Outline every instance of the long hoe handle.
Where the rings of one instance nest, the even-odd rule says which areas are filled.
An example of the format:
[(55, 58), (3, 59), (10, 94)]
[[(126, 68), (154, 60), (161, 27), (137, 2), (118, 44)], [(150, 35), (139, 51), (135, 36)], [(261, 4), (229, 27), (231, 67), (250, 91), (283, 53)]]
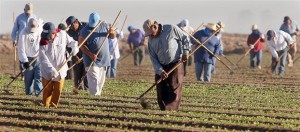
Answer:
[[(87, 75), (87, 74), (95, 62), (96, 61), (92, 61), (85, 74), (81, 79), (79, 84), (78, 87), (73, 90), (73, 91), (75, 94), (79, 94), (78, 90), (81, 84), (83, 83), (84, 79)], [(102, 43), (96, 54), (96, 56), (98, 56), (104, 45), (107, 40), (107, 39), (109, 35), (109, 34), (108, 32)], [(112, 27), (114, 27), (121, 13), (121, 12), (120, 10), (112, 25)]]
[[(193, 50), (193, 51), (189, 53), (188, 57), (192, 56), (196, 51), (197, 50), (202, 46), (204, 46), (203, 44), (205, 43), (215, 35), (220, 29), (220, 28), (216, 31), (210, 36), (202, 43), (198, 43), (199, 45), (198, 47)], [(158, 84), (162, 81), (162, 78), (161, 78), (158, 80), (150, 87), (142, 94), (136, 99), (138, 100), (142, 98), (150, 91)], [(184, 62), (181, 61), (175, 65), (172, 69), (167, 72), (168, 75), (172, 72), (179, 66)], [(184, 29), (183, 31), (185, 32)], [(187, 31), (186, 33), (188, 34)], [(191, 36), (190, 33), (189, 35)]]

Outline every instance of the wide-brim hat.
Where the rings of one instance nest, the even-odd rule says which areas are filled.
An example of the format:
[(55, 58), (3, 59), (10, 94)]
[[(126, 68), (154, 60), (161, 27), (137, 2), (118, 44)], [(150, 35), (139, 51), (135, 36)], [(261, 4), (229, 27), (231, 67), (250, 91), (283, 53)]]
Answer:
[(216, 24), (212, 23), (208, 23), (205, 25), (203, 26), (211, 30), (216, 31), (217, 29), (217, 28)]

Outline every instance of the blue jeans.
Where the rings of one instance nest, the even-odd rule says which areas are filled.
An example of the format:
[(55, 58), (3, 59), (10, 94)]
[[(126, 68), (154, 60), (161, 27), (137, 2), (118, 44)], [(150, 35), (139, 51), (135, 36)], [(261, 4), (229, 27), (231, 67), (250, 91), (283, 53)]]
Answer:
[(109, 66), (106, 74), (106, 77), (111, 78), (115, 78), (116, 76), (117, 69), (117, 65), (118, 59), (112, 59), (111, 62), (111, 66)]
[[(284, 74), (284, 69), (287, 57), (287, 52), (284, 48), (284, 50), (277, 51), (278, 56), (282, 56), (280, 55), (284, 54), (282, 58), (281, 57), (279, 64), (280, 62), (280, 65), (278, 69), (279, 70), (279, 74), (282, 75)], [(276, 72), (276, 68), (278, 63), (275, 62), (276, 58), (272, 57), (272, 72), (274, 73)]]
[(250, 51), (250, 68), (254, 68), (255, 67), (254, 63), (255, 65), (255, 56), (256, 58), (256, 66), (259, 66), (261, 62), (262, 56), (262, 50), (260, 50), (257, 52)]
[(211, 58), (213, 59), (213, 63), (211, 67), (211, 72), (212, 74), (216, 74), (215, 63), (216, 65), (216, 58), (215, 57)]
[[(35, 95), (39, 94), (42, 88), (43, 88), (41, 80), (41, 65), (38, 59), (24, 72), (25, 84), (25, 91), (26, 95), (32, 95), (34, 91), (33, 88), (35, 89)], [(28, 57), (29, 63), (35, 58)]]
[[(201, 62), (195, 62), (196, 80), (197, 79), (199, 81), (208, 81), (209, 83), (211, 76), (211, 72), (212, 64)], [(204, 70), (203, 79), (201, 77)]]

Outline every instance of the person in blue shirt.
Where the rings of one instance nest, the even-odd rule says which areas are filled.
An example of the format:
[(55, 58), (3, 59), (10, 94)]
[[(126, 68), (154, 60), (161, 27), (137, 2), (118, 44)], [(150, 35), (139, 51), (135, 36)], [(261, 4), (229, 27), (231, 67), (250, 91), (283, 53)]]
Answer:
[[(31, 18), (37, 19), (36, 18), (36, 17), (33, 13), (33, 4), (31, 3), (27, 3), (25, 6), (24, 11), (25, 12), (17, 16), (16, 20), (13, 27), (11, 34), (12, 42), (13, 40), (13, 45), (14, 47), (17, 46), (17, 41), (19, 37), (18, 37), (21, 33), (21, 32), (27, 25), (27, 24)], [(21, 65), (21, 61), (19, 67), (20, 71), (24, 70), (23, 69)], [(22, 80), (23, 78), (23, 74), (21, 74)]]
[[(109, 45), (107, 40), (104, 44), (103, 42), (106, 36), (109, 34), (109, 37), (112, 39), (116, 37), (116, 34), (112, 28), (108, 29), (108, 25), (106, 23), (102, 23), (80, 48), (80, 49), (83, 53), (83, 62), (86, 70), (88, 69), (93, 61), (95, 62), (87, 73), (88, 86), (88, 90), (91, 95), (101, 95), (103, 85), (104, 85), (106, 77), (106, 67), (110, 66), (110, 58)], [(90, 14), (89, 19), (88, 25), (87, 25), (82, 29), (81, 29), (78, 41), (80, 43), (84, 42), (83, 41), (97, 24), (100, 22), (100, 17), (98, 13), (94, 12)], [(101, 46), (102, 46), (101, 52), (97, 55), (96, 55)]]
[(190, 48), (189, 42), (189, 38), (185, 34), (178, 26), (166, 24), (164, 25), (158, 23), (151, 19), (144, 21), (143, 28), (145, 32), (145, 36), (149, 36), (148, 43), (149, 55), (152, 62), (155, 72), (155, 81), (157, 81), (162, 77), (162, 81), (156, 85), (157, 95), (157, 99), (159, 106), (161, 110), (178, 110), (180, 104), (182, 93), (182, 89), (184, 70), (183, 65), (179, 65), (174, 71), (169, 74), (167, 72), (174, 67), (178, 63), (187, 61)]
[[(217, 27), (222, 29), (214, 35), (217, 36), (218, 40), (219, 38), (220, 43), (219, 50), (218, 49), (219, 52), (215, 55), (222, 55), (223, 53), (223, 47), (222, 40), (222, 36), (221, 32), (222, 32), (225, 26), (224, 23), (223, 24), (220, 20), (217, 24)], [(214, 56), (213, 60), (212, 69), (211, 67), (211, 72), (212, 74), (216, 74), (216, 66), (215, 68), (216, 63), (216, 59)]]
[[(195, 68), (196, 78), (199, 81), (207, 81), (209, 82), (211, 78), (211, 69), (214, 62), (214, 55), (210, 54), (205, 48), (201, 47), (195, 52), (194, 57)], [(216, 24), (211, 23), (207, 23), (209, 24), (205, 25), (206, 28), (202, 30), (197, 31), (194, 35), (195, 38), (201, 42), (205, 41), (207, 38), (211, 36), (213, 32), (217, 30), (217, 28)], [(212, 38), (207, 41), (204, 45), (206, 47), (215, 54), (219, 53), (220, 45), (220, 40), (216, 37), (218, 36), (212, 36)], [(193, 40), (191, 42), (195, 45), (199, 46), (197, 42)], [(203, 74), (203, 79), (202, 77)]]

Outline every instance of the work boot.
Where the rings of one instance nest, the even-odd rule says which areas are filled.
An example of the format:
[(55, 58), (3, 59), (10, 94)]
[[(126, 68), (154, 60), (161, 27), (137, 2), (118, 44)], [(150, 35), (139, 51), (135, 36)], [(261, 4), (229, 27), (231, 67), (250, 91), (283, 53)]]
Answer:
[(261, 69), (261, 67), (262, 66), (258, 65), (258, 69)]

